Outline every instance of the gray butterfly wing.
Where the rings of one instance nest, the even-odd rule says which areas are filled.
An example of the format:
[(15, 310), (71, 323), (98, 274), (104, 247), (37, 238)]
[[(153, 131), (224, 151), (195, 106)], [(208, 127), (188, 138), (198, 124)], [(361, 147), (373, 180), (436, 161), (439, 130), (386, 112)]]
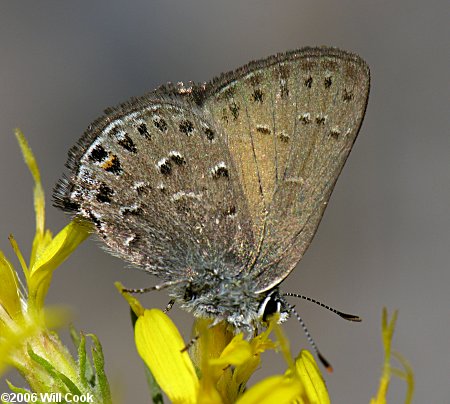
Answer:
[(236, 175), (233, 160), (215, 126), (206, 119), (198, 108), (184, 97), (165, 94), (160, 90), (111, 110), (92, 125), (70, 154), (68, 165), (71, 171), (70, 176), (59, 183), (54, 198), (58, 206), (93, 222), (99, 235), (112, 253), (166, 280), (190, 279), (199, 269), (211, 270), (225, 264), (229, 270), (240, 271), (243, 262), (247, 262), (253, 240), (247, 207), (239, 182), (230, 180)]
[(252, 272), (260, 292), (268, 290), (282, 281), (292, 270), (301, 258), (309, 245), (317, 229), (335, 184), (356, 138), (364, 116), (369, 92), (369, 70), (365, 62), (356, 55), (329, 48), (307, 48), (251, 63), (233, 73), (226, 74), (206, 86), (206, 97), (204, 108), (222, 128), (244, 192), (252, 219), (252, 232), (255, 243), (247, 270)]

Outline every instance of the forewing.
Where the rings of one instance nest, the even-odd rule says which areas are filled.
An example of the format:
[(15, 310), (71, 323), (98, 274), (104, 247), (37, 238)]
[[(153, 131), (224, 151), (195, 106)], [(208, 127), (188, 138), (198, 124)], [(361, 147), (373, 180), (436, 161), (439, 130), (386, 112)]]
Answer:
[(287, 276), (301, 258), (315, 234), (335, 183), (353, 145), (363, 119), (369, 93), (369, 71), (367, 65), (356, 55), (330, 48), (307, 48), (252, 63), (232, 73), (226, 74), (209, 84), (204, 108), (223, 129), (228, 147), (242, 185), (252, 219), (255, 244), (247, 270), (254, 274), (259, 291), (267, 290), (279, 283)]
[(112, 253), (166, 280), (190, 278), (202, 266), (212, 270), (219, 263), (229, 263), (231, 268), (238, 268), (249, 259), (246, 255), (253, 243), (248, 211), (238, 181), (232, 181), (236, 173), (227, 148), (214, 125), (207, 120), (199, 109), (181, 96), (167, 96), (161, 90), (111, 110), (93, 125), (70, 153), (68, 166), (71, 170), (70, 177), (60, 182), (55, 193), (56, 204), (94, 223), (97, 231)]

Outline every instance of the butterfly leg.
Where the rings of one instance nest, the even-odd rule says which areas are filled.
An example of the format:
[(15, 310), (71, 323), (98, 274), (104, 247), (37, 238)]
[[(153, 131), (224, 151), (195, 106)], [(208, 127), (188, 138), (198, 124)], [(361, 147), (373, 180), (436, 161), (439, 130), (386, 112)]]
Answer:
[(186, 283), (184, 279), (180, 280), (172, 281), (165, 282), (161, 284), (145, 288), (140, 288), (134, 289), (128, 288), (124, 288), (123, 291), (129, 293), (133, 293), (138, 294), (145, 293), (153, 291), (157, 291), (162, 290), (182, 283)]
[(175, 302), (175, 299), (171, 299), (164, 310), (164, 313), (168, 313), (172, 308)]
[[(196, 334), (185, 346), (181, 351), (182, 352), (184, 352), (190, 349), (196, 342), (200, 337), (200, 334)], [(219, 319), (215, 319), (212, 323), (207, 326), (208, 330), (212, 328), (218, 324), (223, 320)]]

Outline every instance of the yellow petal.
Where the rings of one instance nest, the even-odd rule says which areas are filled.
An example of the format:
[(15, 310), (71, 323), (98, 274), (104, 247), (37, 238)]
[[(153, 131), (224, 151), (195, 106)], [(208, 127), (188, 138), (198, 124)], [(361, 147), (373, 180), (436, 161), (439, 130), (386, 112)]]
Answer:
[(0, 250), (0, 283), (1, 287), (0, 300), (0, 305), (2, 305), (8, 314), (11, 318), (15, 318), (21, 311), (21, 307), (19, 291), (19, 286), (18, 282), (17, 275), (11, 263), (7, 259)]
[(151, 371), (157, 382), (173, 403), (196, 403), (199, 384), (194, 367), (186, 351), (181, 352), (186, 345), (177, 329), (169, 317), (159, 310), (152, 309), (150, 310), (145, 310), (144, 314), (138, 318), (135, 327), (135, 341), (139, 354)]
[[(289, 341), (285, 335), (281, 327), (278, 323), (273, 323), (272, 321), (274, 333), (277, 337), (278, 342), (280, 351), (281, 351), (288, 365), (290, 370), (294, 371), (295, 367), (295, 365), (291, 354)], [(272, 316), (272, 318), (274, 317), (276, 316)]]
[(53, 236), (52, 232), (48, 228), (42, 233), (36, 232), (33, 240), (32, 249), (30, 256), (30, 262), (29, 264), (30, 268), (35, 265), (36, 260), (49, 245), (51, 243)]
[(34, 194), (34, 201), (36, 216), (36, 234), (44, 234), (45, 227), (45, 203), (44, 194), (41, 182), (40, 174), (36, 160), (33, 153), (26, 140), (22, 132), (18, 129), (16, 129), (15, 134), (22, 152), (25, 162), (29, 169), (33, 177), (35, 183)]
[(219, 358), (214, 359), (210, 359), (210, 365), (223, 367), (225, 366), (232, 365), (237, 366), (242, 364), (246, 361), (250, 359), (252, 355), (252, 352), (249, 341), (243, 340), (243, 333), (235, 336), (231, 342), (226, 346)]
[(11, 245), (18, 259), (25, 277), (27, 283), (28, 283), (29, 277), (29, 269), (24, 258), (22, 253), (13, 235), (11, 233), (8, 238)]
[(78, 245), (86, 239), (89, 235), (88, 227), (76, 221), (72, 221), (57, 234), (50, 243), (36, 260), (35, 264), (30, 268), (29, 293), (29, 302), (35, 305), (35, 308), (39, 309), (43, 307), (45, 297), (51, 281), (53, 271), (76, 249)]
[(40, 324), (36, 322), (27, 322), (19, 319), (19, 324), (14, 324), (14, 327), (5, 327), (2, 329), (2, 333), (0, 341), (0, 377), (4, 373), (8, 366), (15, 365), (16, 356), (19, 356), (19, 364), (21, 361), (20, 355), (23, 351), (24, 343), (31, 337), (42, 329)]
[(271, 320), (267, 329), (263, 332), (251, 340), (251, 344), (252, 350), (254, 354), (261, 353), (265, 351), (270, 349), (272, 350), (276, 349), (277, 345), (269, 338), (272, 331), (276, 323)]
[(275, 403), (278, 404), (291, 403), (301, 395), (302, 387), (297, 378), (290, 378), (283, 376), (272, 376), (256, 384), (247, 391), (237, 400), (236, 404), (271, 404)]
[(211, 328), (212, 321), (211, 319), (203, 318), (196, 318), (192, 330), (192, 336), (199, 336), (196, 342), (191, 347), (189, 351), (190, 356), (196, 366), (201, 369), (205, 366), (207, 366), (207, 361), (213, 358), (218, 358), (226, 347), (234, 337), (234, 334), (228, 325), (224, 321)]
[(319, 368), (310, 352), (304, 349), (300, 354), (296, 361), (296, 369), (305, 389), (306, 395), (310, 403), (325, 404), (329, 404), (330, 402), (329, 396), (326, 387), (325, 382), (320, 372)]
[(213, 383), (207, 377), (201, 379), (200, 389), (198, 393), (198, 398), (195, 404), (222, 404), (223, 402), (222, 398), (220, 394)]
[[(407, 361), (398, 354), (392, 353), (391, 349), (392, 339), (398, 314), (395, 310), (390, 320), (388, 322), (388, 316), (387, 309), (383, 307), (382, 318), (382, 338), (385, 354), (382, 375), (380, 379), (378, 391), (376, 397), (371, 399), (371, 404), (386, 404), (387, 400), (386, 398), (391, 379), (391, 375), (393, 374), (406, 380), (407, 382), (407, 389), (405, 403), (409, 403), (412, 401), (414, 388), (414, 376), (411, 368)], [(405, 368), (405, 372), (391, 367), (391, 355), (395, 356)]]
[(118, 290), (126, 300), (130, 306), (136, 316), (138, 317), (143, 315), (145, 310), (141, 304), (138, 299), (137, 299), (129, 293), (125, 291), (126, 288), (119, 282), (115, 282), (115, 285)]
[(235, 367), (231, 379), (228, 383), (228, 389), (229, 395), (232, 399), (232, 402), (245, 390), (247, 382), (260, 365), (261, 361), (261, 353), (269, 349), (276, 349), (276, 344), (268, 338), (273, 329), (273, 322), (270, 322), (268, 328), (263, 332), (251, 340), (250, 343), (251, 354), (248, 360)]
[(223, 397), (229, 397), (228, 390), (231, 370), (229, 361), (219, 359), (224, 350), (233, 339), (234, 335), (231, 328), (224, 322), (211, 326), (213, 320), (204, 318), (199, 318), (195, 320), (192, 335), (198, 337), (195, 343), (190, 349), (189, 353), (195, 365), (200, 369), (201, 377), (200, 386), (198, 394), (198, 404), (221, 403)]
[[(243, 340), (243, 334), (239, 334), (226, 346), (219, 358), (214, 358), (209, 360), (206, 366), (202, 368), (203, 379), (201, 389), (212, 389), (212, 386), (218, 390), (225, 397), (231, 402), (234, 402), (241, 389), (246, 387), (236, 383), (234, 376), (241, 365), (245, 364), (252, 359), (252, 352), (249, 341)], [(231, 365), (236, 367), (232, 373)], [(207, 385), (209, 381), (210, 386)]]
[(413, 400), (414, 390), (414, 373), (413, 369), (408, 361), (400, 354), (396, 352), (393, 352), (393, 356), (399, 361), (403, 368), (403, 370), (398, 369), (394, 368), (392, 370), (393, 374), (400, 378), (405, 380), (407, 384), (407, 388), (405, 400), (405, 404), (411, 404)]
[(247, 383), (250, 378), (256, 370), (260, 366), (261, 360), (261, 355), (258, 353), (252, 355), (249, 360), (246, 361), (242, 364), (234, 369), (231, 379), (228, 383), (228, 390), (233, 399), (236, 399), (245, 389)]

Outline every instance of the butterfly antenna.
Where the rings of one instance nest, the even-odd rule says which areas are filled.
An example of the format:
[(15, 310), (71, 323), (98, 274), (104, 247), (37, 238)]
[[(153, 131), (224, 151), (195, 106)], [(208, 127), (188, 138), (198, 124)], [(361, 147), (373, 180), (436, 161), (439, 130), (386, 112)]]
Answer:
[(306, 300), (310, 302), (314, 303), (338, 315), (346, 320), (356, 322), (361, 322), (362, 320), (359, 316), (350, 314), (344, 313), (333, 308), (328, 306), (321, 302), (306, 296), (294, 293), (283, 293), (283, 296), (295, 297)]
[(320, 352), (317, 346), (307, 328), (303, 320), (293, 306), (291, 305), (283, 299), (282, 303), (286, 306), (289, 312), (294, 315), (299, 322), (306, 336), (309, 343), (313, 349), (319, 359), (328, 372), (329, 373), (333, 373), (333, 368), (331, 365)]

